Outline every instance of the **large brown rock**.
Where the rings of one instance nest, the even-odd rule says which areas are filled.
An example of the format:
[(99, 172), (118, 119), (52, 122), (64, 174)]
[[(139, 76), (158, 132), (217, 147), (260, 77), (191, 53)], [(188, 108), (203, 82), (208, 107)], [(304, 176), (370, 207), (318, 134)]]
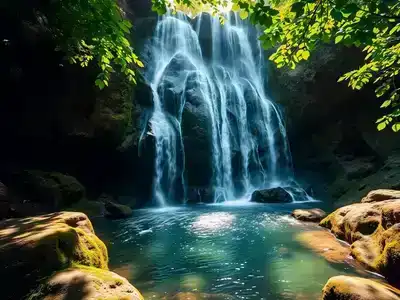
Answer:
[(326, 213), (323, 210), (316, 208), (312, 209), (297, 209), (293, 211), (291, 215), (295, 218), (301, 221), (315, 222), (319, 222), (324, 218), (326, 217)]
[(398, 282), (400, 277), (400, 200), (384, 200), (384, 201), (368, 203), (358, 203), (343, 207), (337, 210), (321, 221), (320, 225), (330, 229), (337, 237), (346, 241), (351, 244), (351, 252), (354, 257), (369, 268), (382, 274), (390, 281)]
[(122, 300), (142, 300), (144, 299), (140, 292), (135, 288), (124, 278), (112, 272), (95, 268), (87, 267), (81, 267), (77, 269), (75, 268), (68, 269), (57, 273), (52, 276), (34, 292), (30, 296), (30, 300), (59, 300), (63, 299), (86, 300), (119, 299)]
[[(42, 278), (48, 276), (54, 272), (73, 265), (82, 265), (91, 266), (107, 270), (108, 254), (105, 245), (95, 234), (91, 223), (87, 216), (81, 213), (69, 212), (60, 212), (28, 218), (16, 219), (10, 219), (0, 222), (0, 259), (2, 266), (0, 273), (2, 280), (2, 299), (18, 299), (24, 295), (29, 287)], [(24, 284), (20, 285), (23, 279)]]
[(400, 291), (392, 287), (369, 279), (346, 276), (336, 276), (329, 279), (323, 289), (322, 300), (400, 300)]

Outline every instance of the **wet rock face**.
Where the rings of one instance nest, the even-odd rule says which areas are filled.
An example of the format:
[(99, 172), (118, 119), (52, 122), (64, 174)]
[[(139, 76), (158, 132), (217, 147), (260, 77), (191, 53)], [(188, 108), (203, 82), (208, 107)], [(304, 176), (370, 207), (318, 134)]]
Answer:
[[(330, 229), (337, 237), (346, 241), (351, 244), (351, 253), (355, 258), (369, 268), (382, 274), (391, 282), (397, 282), (400, 277), (400, 199), (393, 199), (376, 202), (358, 203), (343, 207), (334, 212), (321, 221), (320, 225)], [(381, 195), (377, 190), (367, 195)], [(395, 194), (392, 191), (391, 195)]]
[(400, 291), (387, 285), (368, 279), (356, 277), (344, 276), (336, 276), (329, 279), (323, 290), (322, 300), (334, 300), (338, 299), (349, 300), (400, 300)]
[[(400, 136), (388, 130), (377, 132), (375, 121), (382, 114), (379, 108), (379, 102), (372, 91), (367, 89), (357, 92), (350, 89), (347, 84), (337, 83), (337, 79), (343, 74), (358, 67), (363, 63), (363, 55), (356, 49), (343, 48), (335, 46), (323, 46), (316, 50), (307, 62), (299, 64), (295, 70), (278, 69), (271, 63), (267, 90), (271, 95), (273, 100), (279, 104), (282, 108), (292, 152), (294, 167), (297, 179), (313, 184), (316, 198), (331, 200), (341, 206), (359, 201), (359, 190), (361, 184), (368, 186), (361, 194), (365, 194), (365, 190), (392, 187), (396, 180), (388, 178), (387, 170), (382, 169), (388, 158), (396, 149), (399, 142)], [(336, 184), (338, 177), (341, 182), (340, 187)]]
[(251, 200), (252, 202), (267, 203), (287, 203), (292, 202), (292, 198), (290, 194), (284, 189), (280, 187), (276, 187), (278, 188), (274, 188), (256, 191), (252, 193)]

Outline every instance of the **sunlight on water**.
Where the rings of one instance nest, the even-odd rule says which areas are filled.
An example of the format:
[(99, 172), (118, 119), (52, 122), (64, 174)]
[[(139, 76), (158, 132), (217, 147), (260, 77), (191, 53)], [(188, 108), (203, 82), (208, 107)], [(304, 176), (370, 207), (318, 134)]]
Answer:
[[(295, 237), (306, 230), (318, 230), (317, 226), (296, 221), (287, 214), (296, 207), (308, 207), (291, 204), (286, 205), (217, 206), (211, 205), (202, 205), (172, 210), (138, 210), (131, 219), (110, 221), (95, 219), (96, 232), (104, 240), (113, 242), (109, 245), (110, 269), (121, 272), (144, 294), (146, 299), (196, 299), (196, 293), (219, 294), (225, 296), (215, 299), (274, 300), (317, 300), (321, 294), (322, 287), (330, 277), (341, 274), (356, 275), (357, 271), (347, 264), (333, 264), (302, 246)], [(178, 293), (195, 293), (181, 295), (174, 297)]]
[(211, 234), (219, 231), (229, 229), (232, 225), (235, 219), (235, 216), (229, 213), (221, 212), (213, 212), (215, 213), (204, 214), (196, 218), (195, 222), (191, 226), (194, 233), (201, 235), (207, 234)]

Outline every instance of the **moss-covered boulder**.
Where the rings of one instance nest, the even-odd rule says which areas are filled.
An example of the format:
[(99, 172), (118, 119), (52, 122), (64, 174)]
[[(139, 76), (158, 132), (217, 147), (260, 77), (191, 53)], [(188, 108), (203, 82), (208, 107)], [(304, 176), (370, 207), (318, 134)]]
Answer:
[[(77, 264), (107, 269), (108, 253), (104, 244), (95, 234), (91, 223), (87, 216), (81, 213), (69, 212), (60, 212), (34, 217), (18, 219), (10, 219), (0, 222), (0, 260), (2, 264), (0, 271), (0, 278), (2, 278), (2, 297), (7, 300), (10, 294), (16, 299), (27, 293), (24, 289), (33, 285), (41, 278), (48, 276), (55, 271)], [(21, 280), (25, 282), (21, 286)]]
[(400, 300), (400, 291), (392, 287), (373, 280), (363, 278), (346, 276), (336, 276), (329, 279), (323, 289), (323, 293), (322, 300), (392, 300)]
[(351, 252), (354, 257), (369, 268), (382, 274), (390, 281), (394, 282), (398, 282), (400, 278), (400, 200), (396, 199), (377, 202), (358, 203), (343, 207), (334, 212), (321, 221), (320, 225), (330, 229), (335, 235), (351, 244)]
[(313, 222), (319, 222), (324, 218), (326, 217), (326, 213), (323, 210), (316, 208), (312, 209), (297, 209), (292, 212), (291, 215), (298, 220), (302, 221)]
[(81, 183), (75, 178), (71, 176), (57, 172), (48, 172), (37, 170), (25, 170), (14, 174), (13, 179), (13, 186), (15, 190), (22, 194), (23, 197), (34, 202), (39, 202), (48, 207), (49, 210), (61, 209), (69, 206), (79, 201), (85, 197), (85, 189)]
[(46, 282), (40, 285), (38, 289), (31, 293), (29, 297), (30, 300), (56, 300), (63, 299), (86, 300), (142, 300), (144, 299), (138, 290), (134, 287), (124, 278), (110, 271), (89, 267), (80, 267), (67, 269), (56, 273), (46, 280)]

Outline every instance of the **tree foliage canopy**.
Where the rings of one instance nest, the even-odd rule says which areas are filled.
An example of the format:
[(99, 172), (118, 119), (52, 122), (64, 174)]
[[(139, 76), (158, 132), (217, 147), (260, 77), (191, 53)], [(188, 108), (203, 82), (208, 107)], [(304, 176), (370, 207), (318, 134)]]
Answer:
[(85, 68), (93, 60), (101, 70), (98, 75), (95, 84), (101, 89), (108, 85), (112, 73), (116, 71), (124, 73), (130, 82), (135, 83), (136, 68), (144, 66), (132, 49), (129, 39), (132, 24), (124, 17), (124, 13), (115, 0), (34, 0), (28, 5), (23, 1), (14, 0), (16, 3), (10, 1), (9, 5), (16, 9), (8, 8), (14, 13), (19, 15), (20, 11), (33, 10), (35, 22), (51, 34), (57, 45), (58, 50), (65, 52), (70, 63), (79, 64)]
[(399, 81), (400, 63), (400, 1), (396, 0), (256, 0), (176, 0), (172, 2), (168, 0), (153, 0), (153, 9), (162, 15), (168, 9), (178, 9), (183, 6), (195, 12), (205, 8), (223, 17), (221, 12), (229, 8), (238, 12), (243, 19), (247, 18), (254, 24), (259, 25), (264, 29), (260, 38), (264, 48), (273, 48), (277, 50), (269, 57), (279, 68), (286, 67), (294, 69), (299, 62), (308, 60), (313, 50), (321, 43), (333, 43), (359, 47), (365, 52), (365, 63), (357, 69), (344, 74), (338, 81), (347, 81), (351, 88), (359, 90), (369, 83), (376, 85), (376, 96), (383, 99), (381, 107), (387, 109), (387, 113), (376, 122), (379, 131), (390, 125), (394, 131), (400, 131), (400, 85)]

